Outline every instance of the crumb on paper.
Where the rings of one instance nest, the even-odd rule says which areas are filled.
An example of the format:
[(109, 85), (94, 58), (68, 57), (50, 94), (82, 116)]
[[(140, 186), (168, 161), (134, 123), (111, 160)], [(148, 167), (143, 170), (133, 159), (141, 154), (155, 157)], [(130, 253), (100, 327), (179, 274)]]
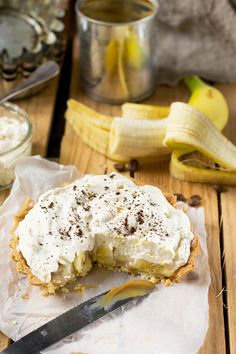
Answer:
[(166, 279), (162, 280), (162, 282), (166, 287), (171, 286), (173, 285), (172, 281), (169, 279)]
[(49, 292), (45, 290), (45, 291), (40, 292), (40, 296), (41, 295), (46, 297), (49, 296)]
[(93, 289), (97, 288), (97, 285), (96, 284), (93, 284), (89, 285), (85, 285), (84, 288), (87, 289)]
[(25, 294), (22, 294), (21, 298), (25, 300), (28, 300), (29, 298), (29, 294), (27, 293), (23, 293)]
[(81, 284), (78, 285), (77, 284), (74, 288), (74, 291), (78, 292), (82, 294), (84, 292), (85, 288), (85, 286)]
[(60, 293), (65, 294), (67, 294), (69, 291), (70, 290), (65, 287), (63, 287), (59, 289)]

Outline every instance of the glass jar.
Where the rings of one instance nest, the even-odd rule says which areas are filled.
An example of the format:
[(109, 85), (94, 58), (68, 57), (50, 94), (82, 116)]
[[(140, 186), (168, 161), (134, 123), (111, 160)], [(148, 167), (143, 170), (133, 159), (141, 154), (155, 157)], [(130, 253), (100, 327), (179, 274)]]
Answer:
[(10, 187), (14, 180), (15, 176), (15, 165), (19, 158), (31, 155), (32, 141), (32, 125), (28, 117), (27, 113), (18, 107), (17, 105), (7, 102), (0, 105), (0, 190), (2, 190)]

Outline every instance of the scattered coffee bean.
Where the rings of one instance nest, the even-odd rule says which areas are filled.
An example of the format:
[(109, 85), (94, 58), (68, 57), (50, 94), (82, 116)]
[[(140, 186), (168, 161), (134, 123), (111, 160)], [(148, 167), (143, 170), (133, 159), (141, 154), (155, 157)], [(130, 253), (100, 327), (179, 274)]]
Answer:
[(201, 203), (202, 198), (198, 195), (194, 195), (192, 196), (191, 197), (189, 201), (188, 200), (188, 205), (192, 207), (198, 207), (202, 204)]
[(174, 193), (175, 197), (176, 195), (177, 201), (186, 202), (186, 199), (183, 194), (178, 193)]
[(197, 281), (199, 278), (199, 274), (195, 271), (193, 271), (187, 274), (187, 280), (192, 281)]
[(116, 163), (115, 165), (114, 163), (114, 168), (119, 172), (125, 172), (126, 171), (126, 167), (124, 163)]
[(223, 193), (227, 191), (226, 187), (223, 185), (213, 185), (214, 190), (218, 193)]
[(129, 163), (128, 164), (128, 169), (130, 173), (130, 177), (134, 178), (135, 173), (138, 169), (138, 161), (134, 159), (132, 161), (131, 159)]

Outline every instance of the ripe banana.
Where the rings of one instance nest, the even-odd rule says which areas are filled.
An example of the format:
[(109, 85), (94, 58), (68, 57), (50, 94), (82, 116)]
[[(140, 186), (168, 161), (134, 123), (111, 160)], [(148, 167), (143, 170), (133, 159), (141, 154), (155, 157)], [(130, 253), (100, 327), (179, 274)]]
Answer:
[[(228, 110), (226, 101), (221, 94), (217, 94), (215, 89), (209, 99), (210, 86), (204, 84), (195, 77), (185, 79), (192, 83), (196, 83), (195, 89), (199, 91), (193, 100), (194, 91), (190, 99), (196, 106), (199, 99), (202, 108), (212, 121), (212, 124), (207, 117), (192, 106), (179, 102), (173, 104), (169, 107), (148, 106), (126, 103), (122, 108), (124, 118), (115, 118), (100, 114), (80, 103), (69, 99), (66, 117), (73, 126), (84, 142), (97, 151), (113, 160), (125, 162), (135, 157), (142, 163), (156, 162), (167, 159), (173, 149), (170, 168), (172, 175), (178, 178), (192, 181), (214, 183), (236, 184), (236, 148), (218, 130), (224, 127), (228, 119)], [(197, 149), (220, 165), (220, 169), (206, 169), (185, 165), (182, 156)], [(169, 114), (168, 118), (162, 119)], [(205, 100), (205, 105), (201, 102)]]
[(111, 116), (104, 115), (95, 111), (82, 103), (73, 99), (69, 99), (67, 102), (67, 107), (68, 107), (67, 111), (69, 111), (73, 112), (74, 116), (73, 120), (75, 125), (77, 120), (88, 121), (93, 125), (99, 128), (104, 129), (109, 131), (110, 130), (113, 119), (113, 117)]
[(201, 112), (205, 114), (220, 131), (224, 128), (228, 121), (229, 112), (227, 103), (224, 97), (220, 91), (212, 86), (208, 85), (197, 76), (192, 76), (190, 77), (186, 77), (184, 80), (185, 83), (192, 93), (192, 94), (188, 102), (188, 104), (194, 107)]
[(126, 103), (122, 105), (122, 116), (123, 118), (134, 119), (151, 120), (155, 120), (164, 118), (168, 117), (170, 109), (169, 107), (165, 106), (158, 106), (130, 103)]

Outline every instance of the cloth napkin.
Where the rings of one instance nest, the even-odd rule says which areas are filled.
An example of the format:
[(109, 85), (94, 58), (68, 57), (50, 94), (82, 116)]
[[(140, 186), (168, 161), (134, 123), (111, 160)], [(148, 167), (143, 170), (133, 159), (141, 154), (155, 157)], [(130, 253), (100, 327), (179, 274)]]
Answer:
[(159, 0), (158, 23), (158, 30), (159, 34), (157, 46), (159, 47), (158, 54), (158, 84), (162, 83), (175, 84), (183, 77), (190, 74), (196, 74), (211, 81), (218, 82), (236, 82), (236, 0)]

